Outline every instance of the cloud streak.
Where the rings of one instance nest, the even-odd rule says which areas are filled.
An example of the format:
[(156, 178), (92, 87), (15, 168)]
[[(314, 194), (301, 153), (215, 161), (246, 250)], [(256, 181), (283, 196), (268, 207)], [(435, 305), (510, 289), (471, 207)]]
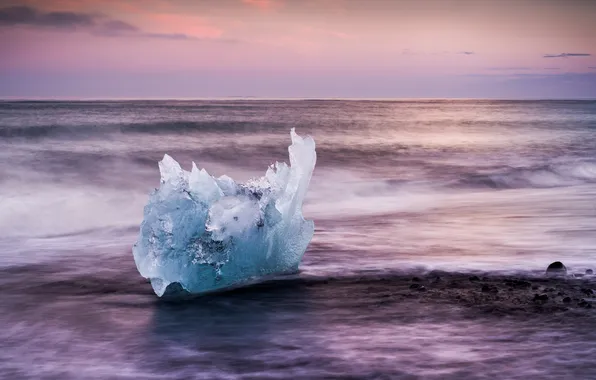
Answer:
[(580, 57), (587, 57), (592, 55), (588, 53), (561, 53), (559, 54), (547, 54), (543, 55), (543, 58), (561, 58)]
[(67, 28), (90, 27), (95, 25), (99, 17), (98, 15), (72, 12), (40, 12), (33, 8), (25, 6), (14, 6), (12, 7), (0, 8), (0, 25), (9, 26), (27, 25), (32, 26), (56, 28)]
[[(14, 6), (12, 7), (0, 8), (0, 27), (15, 27), (22, 26), (35, 28), (61, 30), (64, 31), (84, 31), (94, 35), (109, 37), (127, 37), (156, 39), (179, 40), (203, 40), (206, 38), (201, 38), (182, 33), (156, 33), (143, 30), (136, 26), (121, 20), (113, 19), (97, 13), (69, 12), (44, 12), (28, 6)], [(221, 40), (227, 42), (232, 42), (229, 40)]]
[(408, 48), (406, 48), (401, 50), (401, 54), (404, 55), (449, 55), (453, 54), (458, 55), (467, 55), (467, 56), (476, 54), (475, 52), (471, 51), (460, 51), (456, 52), (448, 51), (427, 51), (415, 50)]
[(270, 9), (277, 5), (276, 1), (270, 0), (242, 0), (242, 3), (255, 7), (262, 9)]
[(511, 67), (491, 67), (487, 68), (487, 70), (492, 71), (529, 71), (533, 69), (530, 67), (521, 67), (513, 66)]

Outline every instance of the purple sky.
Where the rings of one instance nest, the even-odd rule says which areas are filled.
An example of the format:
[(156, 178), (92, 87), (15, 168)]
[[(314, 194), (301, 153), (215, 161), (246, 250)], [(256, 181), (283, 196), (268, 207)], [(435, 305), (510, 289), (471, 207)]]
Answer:
[(408, 97), (596, 98), (596, 1), (583, 0), (186, 0), (0, 0), (0, 98), (172, 98), (243, 96), (270, 97), (370, 97), (383, 98)]

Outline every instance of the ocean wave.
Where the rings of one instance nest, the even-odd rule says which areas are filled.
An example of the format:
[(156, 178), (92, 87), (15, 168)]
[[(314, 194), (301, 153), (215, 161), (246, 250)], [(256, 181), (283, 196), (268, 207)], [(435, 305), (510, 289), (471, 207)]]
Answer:
[(551, 164), (527, 167), (510, 167), (500, 168), (492, 172), (486, 173), (474, 173), (462, 176), (460, 180), (457, 181), (456, 186), (475, 187), (485, 187), (497, 189), (532, 188), (547, 188), (571, 186), (587, 183), (596, 183), (596, 161), (577, 161), (575, 162)]
[(82, 125), (46, 125), (11, 127), (0, 126), (0, 139), (31, 139), (54, 138), (77, 139), (98, 135), (119, 134), (174, 134), (178, 135), (199, 132), (234, 133), (240, 133), (277, 132), (282, 133), (286, 130), (285, 126), (275, 123), (259, 123), (239, 121), (162, 121), (155, 122), (95, 125), (94, 124)]

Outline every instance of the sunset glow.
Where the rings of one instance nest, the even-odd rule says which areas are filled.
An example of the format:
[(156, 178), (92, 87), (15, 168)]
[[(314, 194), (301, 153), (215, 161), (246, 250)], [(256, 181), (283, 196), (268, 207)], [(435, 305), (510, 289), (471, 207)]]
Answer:
[(201, 97), (242, 96), (273, 97), (596, 97), (596, 3), (582, 0), (560, 1), (522, 0), (518, 1), (414, 0), (387, 1), (383, 0), (222, 0), (218, 1), (112, 0), (9, 0), (0, 2), (0, 97)]

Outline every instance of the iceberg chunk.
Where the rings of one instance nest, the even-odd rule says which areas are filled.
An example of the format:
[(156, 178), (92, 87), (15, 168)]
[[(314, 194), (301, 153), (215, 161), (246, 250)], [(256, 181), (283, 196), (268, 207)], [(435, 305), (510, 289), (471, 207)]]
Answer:
[(303, 218), (301, 209), (316, 161), (315, 142), (311, 137), (302, 138), (291, 129), (292, 143), (289, 148), (290, 167), (284, 163), (276, 163), (268, 168), (264, 177), (241, 184), (226, 176), (215, 178), (193, 164), (190, 172), (185, 171), (174, 159), (167, 155), (158, 163), (161, 175), (160, 187), (153, 192), (145, 209), (138, 239), (133, 248), (134, 261), (141, 275), (149, 279), (156, 294), (160, 296), (181, 291), (198, 294), (242, 285), (270, 275), (295, 273), (314, 232), (314, 223)]

